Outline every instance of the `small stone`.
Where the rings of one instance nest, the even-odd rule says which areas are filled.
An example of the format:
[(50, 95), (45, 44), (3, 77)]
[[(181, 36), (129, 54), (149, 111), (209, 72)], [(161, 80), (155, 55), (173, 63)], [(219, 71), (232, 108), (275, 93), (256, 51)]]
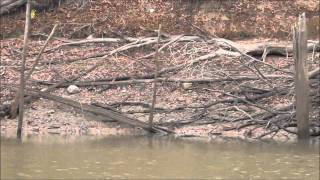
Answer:
[(182, 85), (183, 89), (187, 90), (191, 89), (192, 85), (192, 83), (182, 83)]
[(67, 92), (70, 94), (75, 94), (80, 92), (80, 88), (75, 85), (71, 85), (67, 88)]
[(5, 101), (4, 100), (3, 105), (8, 106), (6, 105), (11, 105), (11, 102), (9, 101)]
[(55, 113), (55, 110), (50, 110), (46, 113), (48, 114), (52, 114)]
[(90, 35), (85, 39), (91, 40), (89, 39), (94, 39), (94, 37), (92, 33), (91, 35)]

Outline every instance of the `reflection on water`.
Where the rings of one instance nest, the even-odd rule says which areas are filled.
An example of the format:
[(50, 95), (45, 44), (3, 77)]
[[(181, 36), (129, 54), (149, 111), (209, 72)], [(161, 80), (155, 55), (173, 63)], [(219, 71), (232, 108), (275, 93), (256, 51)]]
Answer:
[(220, 142), (206, 142), (176, 139), (172, 137), (167, 137), (163, 138), (157, 137), (150, 138), (146, 137), (113, 137), (103, 138), (83, 137), (75, 139), (57, 137), (42, 137), (25, 139), (22, 143), (13, 139), (1, 138), (1, 179), (10, 178), (26, 178), (33, 179), (64, 178), (68, 179), (73, 178), (77, 179), (102, 178), (123, 178), (127, 179), (134, 178), (145, 178), (150, 179), (155, 178), (168, 179), (170, 178), (223, 179), (319, 179), (319, 151), (318, 146), (313, 146), (305, 148), (292, 144), (285, 145), (265, 143), (252, 143), (240, 141)]

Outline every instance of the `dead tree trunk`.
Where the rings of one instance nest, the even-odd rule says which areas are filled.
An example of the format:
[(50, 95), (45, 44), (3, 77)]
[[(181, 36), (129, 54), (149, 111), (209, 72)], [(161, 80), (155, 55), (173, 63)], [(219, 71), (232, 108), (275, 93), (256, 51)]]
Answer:
[(299, 18), (298, 27), (294, 27), (293, 38), (294, 53), (295, 65), (295, 82), (296, 104), (296, 115), (298, 131), (298, 139), (301, 140), (309, 139), (309, 87), (308, 72), (306, 68), (307, 54), (307, 39), (306, 18), (304, 12)]
[(149, 128), (152, 129), (153, 125), (154, 110), (155, 108), (157, 92), (157, 80), (160, 69), (159, 60), (159, 48), (161, 32), (161, 24), (159, 25), (158, 34), (158, 40), (157, 47), (155, 55), (155, 57), (154, 61), (156, 66), (156, 70), (154, 74), (156, 75), (154, 75), (153, 92), (152, 103), (150, 111), (149, 122)]
[(30, 5), (30, 0), (27, 1), (26, 12), (26, 20), (25, 24), (24, 41), (24, 45), (23, 49), (21, 66), (20, 73), (20, 82), (19, 93), (17, 93), (17, 95), (19, 98), (19, 110), (18, 123), (17, 136), (20, 140), (21, 139), (22, 129), (23, 120), (24, 108), (24, 100), (25, 82), (24, 74), (25, 72), (25, 65), (27, 53), (27, 46), (31, 20), (30, 13), (31, 8)]

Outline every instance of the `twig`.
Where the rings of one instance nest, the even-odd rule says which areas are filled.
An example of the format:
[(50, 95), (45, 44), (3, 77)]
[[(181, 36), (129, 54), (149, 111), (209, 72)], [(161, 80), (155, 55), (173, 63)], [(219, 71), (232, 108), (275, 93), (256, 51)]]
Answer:
[(54, 34), (56, 29), (58, 26), (58, 24), (55, 24), (50, 34), (45, 42), (45, 43), (36, 57), (34, 62), (31, 68), (31, 69), (26, 76), (25, 82), (26, 81), (30, 78), (30, 77), (35, 69), (35, 68), (38, 64), (40, 60), (40, 58), (41, 56), (48, 44)]

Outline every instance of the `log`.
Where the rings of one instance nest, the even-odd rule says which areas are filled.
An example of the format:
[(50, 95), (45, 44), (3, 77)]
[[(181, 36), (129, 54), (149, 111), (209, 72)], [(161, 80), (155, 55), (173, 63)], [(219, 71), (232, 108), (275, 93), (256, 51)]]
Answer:
[[(56, 88), (64, 88), (69, 86), (70, 85), (76, 85), (80, 87), (92, 86), (111, 85), (129, 85), (145, 83), (153, 83), (154, 79), (149, 78), (145, 79), (140, 79), (136, 78), (131, 80), (122, 80), (120, 77), (118, 81), (116, 77), (115, 79), (101, 79), (84, 81), (70, 82), (66, 82), (61, 84)], [(163, 82), (182, 83), (213, 83), (217, 82), (236, 81), (244, 81), (255, 80), (259, 80), (260, 78), (255, 76), (249, 75), (251, 76), (241, 76), (222, 78), (210, 78), (194, 79), (190, 79), (162, 78), (158, 78), (158, 82)], [(289, 79), (293, 79), (293, 77), (292, 76), (284, 75), (265, 75), (266, 78), (274, 79), (285, 78)], [(41, 81), (35, 81), (34, 79), (34, 83), (35, 82), (42, 85), (50, 85), (57, 84), (57, 82)]]
[[(293, 56), (293, 46), (291, 45), (287, 46), (282, 44), (270, 43), (265, 43), (245, 44), (238, 43), (222, 38), (214, 38), (209, 41), (212, 43), (214, 42), (224, 49), (225, 49), (236, 52), (240, 51), (245, 54), (252, 56), (260, 56), (264, 55), (265, 56), (270, 55), (289, 56)], [(318, 41), (308, 41), (307, 46), (308, 53), (309, 52), (314, 52), (312, 51), (319, 52), (320, 50), (320, 42)]]
[[(130, 43), (125, 46), (120, 48), (121, 50), (122, 51), (133, 48), (141, 47), (146, 45), (153, 44), (157, 43), (157, 37), (140, 37), (136, 38), (130, 37), (125, 38), (127, 39), (119, 38), (101, 38), (85, 39), (61, 44), (53, 48), (47, 50), (46, 52), (51, 51), (53, 51), (62, 48), (66, 46), (75, 46), (84, 44), (99, 43), (105, 43), (109, 44), (114, 43), (119, 43), (128, 42)], [(200, 37), (196, 36), (188, 36), (181, 35), (177, 36), (172, 36), (167, 39), (161, 41), (162, 43), (165, 42), (175, 41), (182, 42), (196, 41), (200, 41), (202, 40)], [(119, 51), (119, 47), (118, 49), (115, 51)], [(112, 50), (110, 53), (113, 54)]]
[[(245, 50), (245, 53), (250, 55), (253, 56), (260, 56), (265, 55), (263, 56), (272, 55), (289, 56), (293, 56), (293, 50), (294, 52), (293, 46), (283, 46), (275, 44), (258, 44), (254, 46)], [(317, 52), (319, 52), (320, 50), (320, 46), (319, 42), (309, 42), (307, 45), (307, 51), (309, 52), (313, 52), (313, 50)]]
[(303, 13), (299, 18), (298, 26), (294, 28), (293, 33), (294, 58), (295, 60), (295, 86), (296, 100), (295, 104), (296, 106), (296, 114), (298, 129), (298, 139), (301, 140), (309, 139), (310, 134), (309, 129), (309, 88), (308, 83), (309, 85), (308, 73), (306, 65), (307, 57), (307, 30), (305, 13)]
[[(19, 98), (19, 113), (18, 120), (17, 135), (18, 139), (21, 139), (22, 137), (22, 128), (24, 113), (24, 103), (25, 85), (26, 81), (25, 76), (25, 70), (27, 53), (28, 45), (28, 41), (30, 28), (31, 22), (31, 7), (30, 0), (27, 0), (26, 11), (26, 19), (25, 24), (24, 39), (23, 44), (22, 59), (20, 73), (20, 84), (19, 89), (17, 93), (16, 97)], [(16, 110), (16, 108), (13, 108), (13, 110)]]
[(89, 113), (102, 116), (107, 119), (114, 120), (123, 123), (131, 125), (135, 127), (139, 127), (142, 128), (147, 131), (153, 133), (172, 133), (172, 131), (170, 131), (161, 127), (155, 126), (150, 127), (147, 123), (138, 120), (124, 115), (117, 111), (113, 110), (106, 109), (86, 104), (83, 104), (79, 102), (69, 99), (46, 93), (40, 92), (35, 93), (33, 92), (29, 92), (31, 96), (35, 96), (40, 97), (57, 102), (76, 108)]

